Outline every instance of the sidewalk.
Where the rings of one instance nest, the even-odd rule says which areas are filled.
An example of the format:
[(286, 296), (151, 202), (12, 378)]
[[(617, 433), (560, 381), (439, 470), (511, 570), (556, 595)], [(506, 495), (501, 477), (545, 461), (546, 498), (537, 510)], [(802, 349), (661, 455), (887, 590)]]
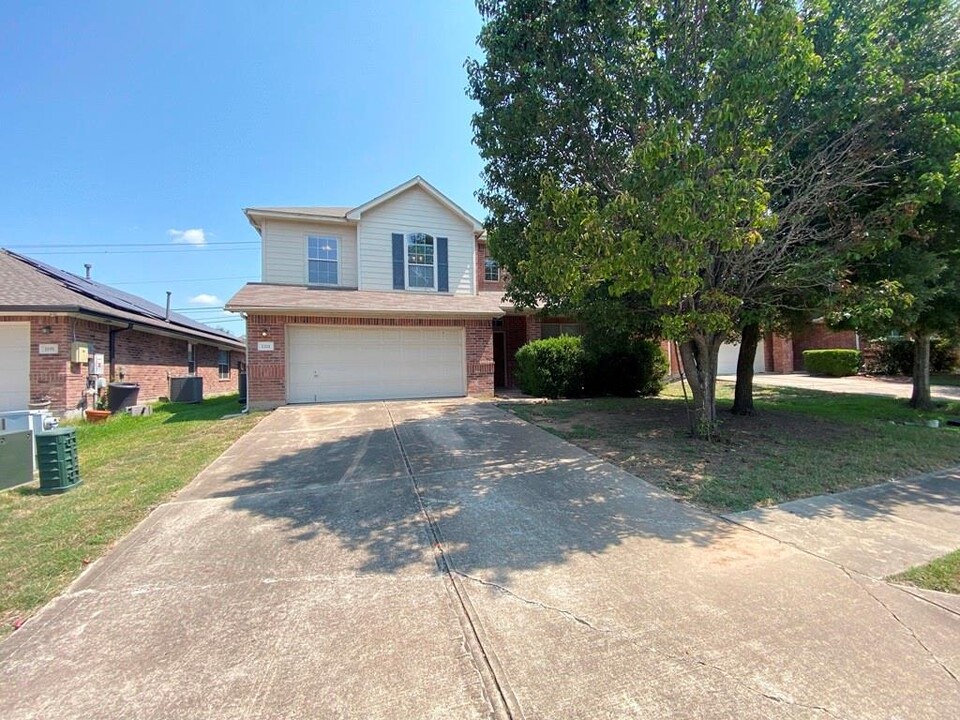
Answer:
[(758, 509), (725, 515), (727, 519), (826, 560), (846, 570), (875, 579), (881, 579), (922, 564), (960, 548), (960, 467), (915, 478), (788, 502), (775, 507)]

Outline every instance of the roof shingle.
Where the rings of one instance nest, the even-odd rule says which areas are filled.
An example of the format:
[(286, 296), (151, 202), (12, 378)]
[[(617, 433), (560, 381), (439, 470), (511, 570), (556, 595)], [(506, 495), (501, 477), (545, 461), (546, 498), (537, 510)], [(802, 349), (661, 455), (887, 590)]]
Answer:
[(144, 299), (97, 282), (80, 277), (38, 261), (0, 248), (0, 310), (26, 312), (62, 312), (83, 313), (122, 320), (241, 349), (245, 346), (238, 338), (171, 311), (169, 321), (165, 319), (165, 309)]
[(227, 302), (226, 309), (234, 311), (266, 311), (281, 314), (327, 314), (335, 316), (354, 317), (372, 316), (379, 317), (500, 317), (505, 313), (492, 293), (476, 295), (451, 295), (434, 293), (361, 291), (256, 283), (248, 283)]

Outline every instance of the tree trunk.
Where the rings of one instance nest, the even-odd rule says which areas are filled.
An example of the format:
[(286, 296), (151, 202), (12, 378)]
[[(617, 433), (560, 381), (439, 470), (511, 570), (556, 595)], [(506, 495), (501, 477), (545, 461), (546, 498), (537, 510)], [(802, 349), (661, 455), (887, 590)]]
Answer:
[(716, 382), (718, 354), (723, 337), (717, 334), (699, 335), (680, 345), (681, 361), (692, 391), (694, 407), (694, 422), (692, 431), (695, 436), (711, 440), (717, 424), (716, 401)]
[(737, 415), (754, 415), (753, 394), (754, 362), (760, 339), (760, 327), (758, 323), (751, 323), (743, 326), (737, 366), (734, 404), (730, 412)]
[(917, 409), (929, 409), (933, 407), (930, 384), (930, 352), (931, 338), (929, 334), (917, 333), (914, 336), (914, 356), (912, 381), (913, 389), (910, 406)]

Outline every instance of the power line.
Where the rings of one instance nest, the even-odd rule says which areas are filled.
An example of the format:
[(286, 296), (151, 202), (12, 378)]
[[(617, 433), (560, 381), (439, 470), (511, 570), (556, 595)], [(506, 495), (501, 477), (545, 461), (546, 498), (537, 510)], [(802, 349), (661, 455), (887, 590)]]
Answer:
[(48, 249), (64, 248), (69, 249), (81, 247), (106, 248), (121, 247), (168, 247), (175, 245), (186, 247), (199, 247), (229, 245), (259, 245), (261, 241), (210, 241), (199, 244), (164, 242), (126, 243), (119, 245), (111, 243), (87, 243), (80, 245), (76, 243), (70, 243), (52, 244), (48, 243), (38, 244), (25, 244), (12, 246), (7, 249), (29, 249), (33, 248)]
[[(54, 252), (31, 252), (31, 256), (68, 255), (90, 255), (109, 254), (113, 255), (126, 254), (172, 254), (193, 252), (198, 248), (185, 248), (159, 249), (133, 250), (66, 250)], [(205, 252), (237, 252), (254, 250), (257, 248), (236, 248), (238, 247), (224, 248), (210, 248)]]
[(97, 281), (109, 285), (129, 285), (152, 284), (191, 282), (209, 282), (231, 280), (249, 280), (249, 275), (237, 276), (213, 278), (196, 278), (160, 280), (124, 281), (115, 282), (101, 281)]

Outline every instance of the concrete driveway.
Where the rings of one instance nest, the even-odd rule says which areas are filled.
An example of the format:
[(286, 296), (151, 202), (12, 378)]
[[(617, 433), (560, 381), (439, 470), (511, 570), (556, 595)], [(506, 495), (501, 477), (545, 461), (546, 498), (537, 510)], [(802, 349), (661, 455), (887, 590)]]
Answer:
[[(802, 371), (788, 374), (762, 373), (755, 375), (753, 384), (761, 386), (782, 387), (848, 394), (860, 394), (892, 397), (908, 399), (912, 396), (912, 385), (909, 378), (876, 376), (852, 376), (837, 378), (810, 375)], [(941, 400), (960, 400), (960, 386), (932, 385), (930, 397)], [(728, 383), (736, 383), (736, 375), (724, 375), (717, 378)]]
[(955, 612), (766, 534), (758, 517), (753, 528), (691, 509), (636, 478), (488, 404), (411, 402), (283, 408), (268, 417), (53, 602), (0, 646), (0, 718), (820, 718), (955, 718), (960, 716), (960, 622)]

